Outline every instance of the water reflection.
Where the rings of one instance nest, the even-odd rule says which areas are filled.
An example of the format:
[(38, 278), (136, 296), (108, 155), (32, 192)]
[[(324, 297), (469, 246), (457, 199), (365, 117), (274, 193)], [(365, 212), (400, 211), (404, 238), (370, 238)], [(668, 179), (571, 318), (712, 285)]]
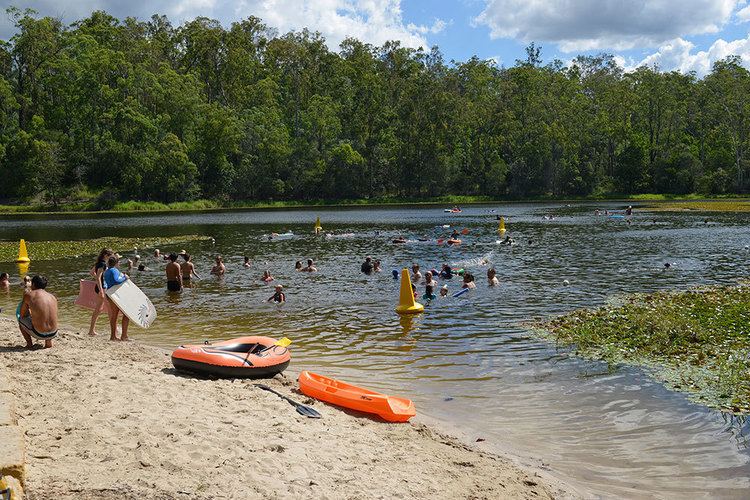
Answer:
[[(624, 496), (713, 497), (745, 497), (749, 488), (748, 421), (707, 410), (664, 388), (639, 371), (581, 360), (549, 343), (537, 339), (519, 323), (617, 299), (627, 293), (684, 287), (699, 283), (730, 283), (746, 273), (750, 260), (747, 216), (711, 213), (709, 225), (700, 214), (637, 214), (632, 223), (592, 215), (595, 205), (528, 205), (471, 208), (455, 216), (436, 208), (261, 212), (63, 219), (5, 219), (0, 222), (0, 239), (24, 238), (33, 241), (118, 235), (137, 236), (205, 234), (216, 240), (182, 245), (192, 256), (202, 277), (177, 296), (165, 292), (162, 262), (145, 257), (150, 272), (131, 272), (133, 278), (154, 301), (160, 316), (149, 332), (132, 331), (137, 338), (165, 347), (253, 334), (290, 337), (295, 368), (314, 370), (413, 398), (421, 412), (456, 423), (469, 434), (481, 432), (487, 444), (544, 460), (556, 472), (588, 493)], [(394, 312), (399, 284), (389, 273), (418, 262), (425, 271), (445, 263), (474, 272), (479, 288), (457, 298), (436, 299), (417, 317), (398, 317)], [(48, 274), (51, 289), (60, 297), (63, 322), (85, 330), (89, 316), (72, 305), (79, 278), (86, 278), (93, 256), (49, 262), (33, 262), (31, 271)], [(449, 248), (435, 243), (449, 232), (443, 225), (469, 230), (460, 247)], [(516, 245), (498, 245), (496, 213), (502, 213)], [(365, 277), (358, 269), (365, 255), (382, 260), (384, 272)], [(217, 252), (226, 258), (228, 272), (222, 279), (207, 274)], [(283, 283), (288, 302), (281, 306), (265, 303), (275, 283)], [(294, 262), (314, 258), (319, 273), (294, 272)], [(484, 285), (487, 267), (496, 267), (501, 285), (493, 289)], [(2, 308), (19, 300), (21, 287), (14, 287), (9, 297), (0, 294)], [(317, 214), (331, 236), (313, 236), (312, 229)], [(277, 280), (269, 285), (260, 281), (261, 272), (268, 267)], [(294, 235), (270, 241), (264, 235), (289, 231)], [(396, 246), (390, 241), (402, 233), (411, 243)], [(446, 282), (452, 294), (461, 287), (458, 278)], [(251, 268), (242, 267), (244, 255), (250, 256)]]

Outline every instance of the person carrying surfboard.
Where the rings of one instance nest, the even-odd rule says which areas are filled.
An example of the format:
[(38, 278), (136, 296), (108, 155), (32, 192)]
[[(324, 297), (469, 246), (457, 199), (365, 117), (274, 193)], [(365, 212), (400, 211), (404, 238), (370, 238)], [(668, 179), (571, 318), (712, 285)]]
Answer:
[(32, 337), (45, 342), (44, 348), (52, 348), (52, 339), (58, 335), (58, 304), (55, 296), (46, 291), (47, 280), (44, 276), (36, 275), (31, 279), (31, 287), (24, 292), (23, 300), (19, 306), (18, 317), (19, 328), (21, 333), (26, 341), (26, 348), (34, 348)]
[[(130, 320), (120, 309), (108, 295), (107, 299), (110, 306), (110, 328), (111, 332), (110, 341), (125, 341), (129, 340), (127, 332)], [(110, 256), (107, 263), (109, 267), (104, 273), (102, 277), (103, 286), (105, 290), (117, 284), (123, 283), (128, 280), (128, 276), (124, 274), (118, 269), (119, 261), (116, 256)], [(116, 333), (117, 329), (117, 318), (122, 313), (121, 331), (123, 332), (118, 340)]]

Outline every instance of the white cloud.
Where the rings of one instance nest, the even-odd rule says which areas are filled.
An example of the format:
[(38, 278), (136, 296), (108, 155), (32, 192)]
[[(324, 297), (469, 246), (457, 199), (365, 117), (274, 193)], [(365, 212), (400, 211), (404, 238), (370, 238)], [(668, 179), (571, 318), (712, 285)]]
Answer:
[(717, 32), (730, 18), (736, 6), (742, 4), (735, 0), (487, 0), (485, 8), (475, 20), (475, 24), (485, 25), (490, 28), (492, 38), (511, 38), (526, 41), (542, 41), (555, 42), (564, 52), (599, 49), (612, 49), (621, 50), (636, 47), (653, 47), (672, 39), (692, 35)]
[(695, 45), (688, 41), (678, 38), (660, 46), (658, 51), (646, 57), (635, 66), (656, 66), (665, 71), (677, 70), (684, 73), (695, 71), (700, 78), (710, 72), (714, 63), (731, 55), (737, 55), (741, 57), (745, 67), (750, 67), (750, 35), (746, 38), (727, 42), (722, 39), (716, 40), (707, 50), (694, 52)]
[(737, 11), (736, 15), (737, 19), (741, 22), (745, 22), (750, 21), (750, 6), (747, 6)]
[[(45, 15), (63, 18), (66, 23), (88, 16), (93, 10), (104, 10), (117, 17), (133, 16), (142, 19), (147, 19), (153, 14), (166, 14), (175, 25), (198, 16), (205, 16), (218, 19), (225, 25), (252, 15), (259, 17), (269, 26), (277, 28), (281, 33), (306, 28), (322, 32), (331, 48), (336, 48), (345, 37), (352, 36), (369, 43), (380, 45), (389, 40), (399, 40), (405, 46), (416, 48), (429, 46), (426, 35), (439, 33), (448, 25), (438, 18), (432, 26), (420, 26), (403, 22), (400, 0), (192, 0), (61, 0), (0, 0), (1, 9), (13, 5), (23, 8), (30, 7)], [(12, 29), (10, 23), (0, 23), (0, 38), (8, 38)]]

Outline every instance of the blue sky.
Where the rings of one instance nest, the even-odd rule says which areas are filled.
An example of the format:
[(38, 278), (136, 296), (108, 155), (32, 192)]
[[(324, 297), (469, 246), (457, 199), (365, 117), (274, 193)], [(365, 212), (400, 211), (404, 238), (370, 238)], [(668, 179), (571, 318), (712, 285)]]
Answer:
[[(103, 9), (119, 17), (132, 16), (145, 19), (154, 13), (167, 14), (175, 25), (201, 14), (218, 19), (226, 25), (249, 15), (256, 15), (282, 32), (305, 27), (322, 32), (334, 49), (345, 36), (350, 35), (374, 44), (380, 44), (389, 39), (398, 39), (405, 45), (413, 47), (439, 45), (447, 60), (465, 60), (474, 55), (508, 66), (524, 56), (524, 47), (532, 40), (543, 47), (542, 55), (546, 61), (558, 58), (566, 62), (577, 55), (604, 52), (612, 53), (627, 70), (642, 64), (656, 65), (665, 70), (695, 71), (700, 75), (707, 73), (715, 61), (732, 54), (740, 55), (750, 66), (750, 5), (745, 0), (342, 0), (0, 0), (0, 5), (34, 8), (42, 14), (60, 17), (67, 23), (86, 16), (94, 9)], [(4, 18), (0, 23), (0, 37), (6, 38), (12, 35), (12, 27)]]

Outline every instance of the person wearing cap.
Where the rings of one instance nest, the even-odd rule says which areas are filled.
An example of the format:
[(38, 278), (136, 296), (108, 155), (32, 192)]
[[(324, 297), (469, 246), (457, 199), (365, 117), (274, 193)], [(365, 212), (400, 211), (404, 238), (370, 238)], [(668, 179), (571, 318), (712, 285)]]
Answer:
[(283, 286), (281, 284), (277, 284), (275, 287), (275, 293), (266, 301), (269, 302), (284, 303), (286, 299), (284, 294), (282, 290), (283, 290)]
[(440, 296), (442, 297), (446, 297), (448, 294), (448, 285), (446, 284), (442, 286), (440, 290)]

